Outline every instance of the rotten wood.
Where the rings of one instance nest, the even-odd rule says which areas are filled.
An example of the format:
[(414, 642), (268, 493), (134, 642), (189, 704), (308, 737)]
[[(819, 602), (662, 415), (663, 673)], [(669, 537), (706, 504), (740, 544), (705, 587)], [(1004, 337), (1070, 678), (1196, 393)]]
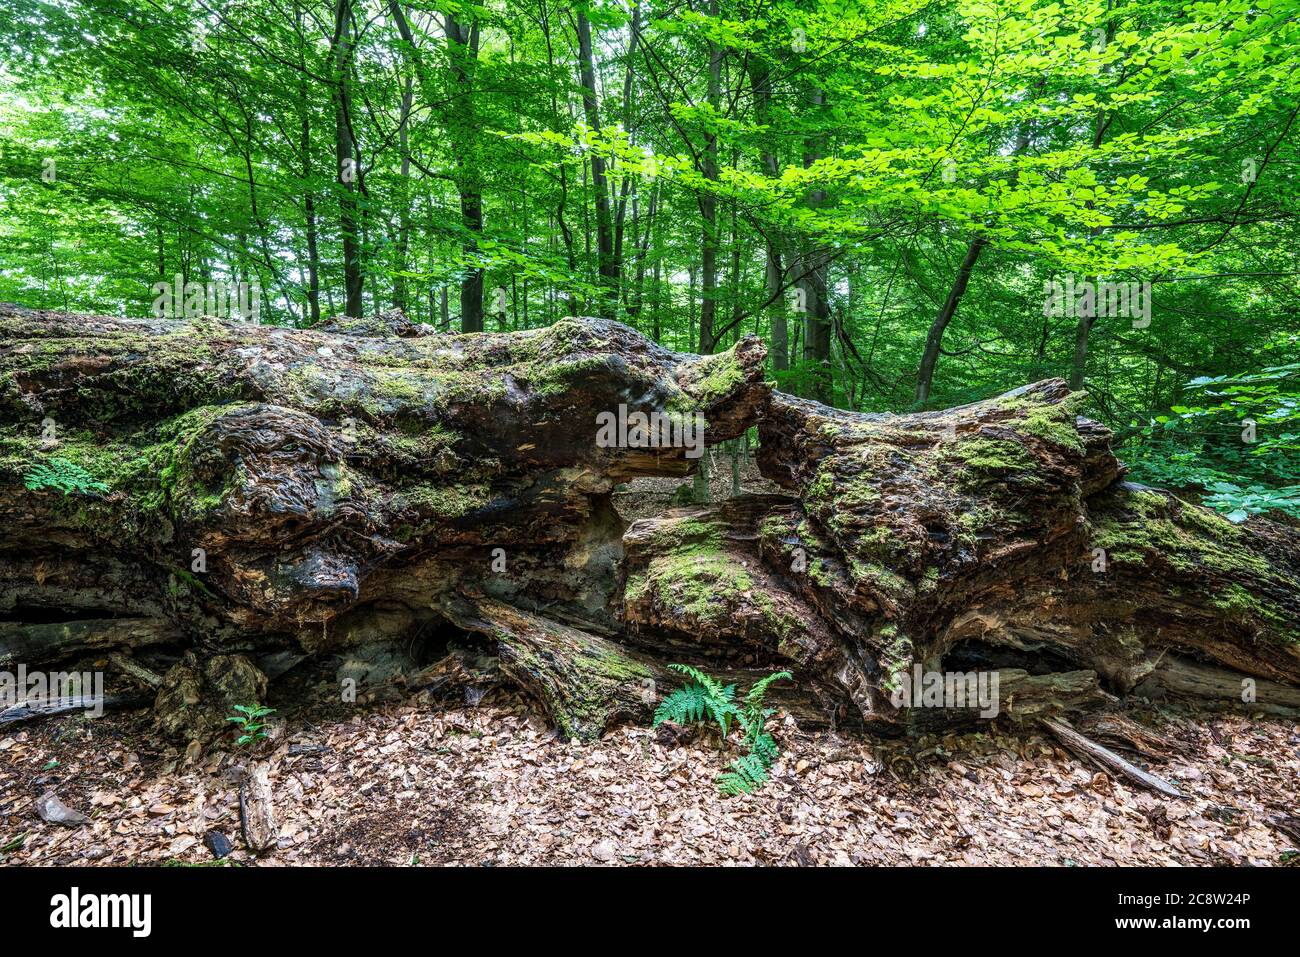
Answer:
[[(969, 722), (970, 708), (896, 705), (900, 678), (915, 669), (1001, 675), (1001, 713), (1019, 721), (1109, 707), (1147, 681), (1181, 694), (1220, 694), (1224, 683), (1171, 670), (1168, 661), (1193, 658), (1256, 681), (1267, 706), (1285, 707), (1300, 680), (1300, 531), (1258, 518), (1239, 526), (1166, 493), (1125, 483), (1106, 429), (1077, 415), (1083, 396), (1054, 379), (956, 409), (905, 415), (855, 414), (774, 392), (764, 380), (765, 347), (752, 337), (713, 357), (671, 353), (620, 323), (580, 318), (514, 334), (434, 334), (394, 314), (303, 330), (196, 320), (181, 322), (76, 316), (0, 306), (0, 523), (0, 665), (165, 645), (181, 656), (157, 686), (160, 730), (180, 739), (216, 734), (229, 705), (259, 702), (279, 663), (454, 627), (500, 654), (502, 673), (534, 696), (561, 729), (585, 738), (646, 714), (639, 682), (658, 679), (667, 661), (689, 661), (722, 673), (793, 669), (809, 720), (909, 732)], [(759, 427), (758, 467), (784, 494), (738, 497), (712, 508), (675, 510), (626, 528), (613, 503), (615, 487), (638, 475), (690, 475), (704, 449)], [(40, 466), (63, 469), (82, 484), (67, 495), (30, 480)], [(636, 428), (641, 416), (667, 430), (654, 442)], [(683, 431), (701, 416), (703, 435)]]
[(269, 764), (259, 760), (247, 768), (241, 777), (239, 794), (241, 826), (243, 838), (250, 851), (260, 854), (273, 849), (277, 843), (279, 832), (275, 817)]
[(1112, 751), (1086, 737), (1059, 719), (1043, 718), (1039, 721), (1060, 742), (1077, 755), (1096, 764), (1101, 768), (1121, 775), (1137, 785), (1175, 799), (1183, 799), (1184, 795), (1171, 784), (1160, 777), (1139, 768)]
[(86, 713), (98, 710), (131, 710), (149, 707), (153, 702), (151, 698), (128, 695), (104, 695), (101, 699), (91, 695), (83, 695), (39, 700), (25, 700), (0, 710), (0, 724), (11, 724), (78, 712)]
[(120, 653), (113, 653), (108, 656), (108, 661), (121, 671), (145, 686), (156, 690), (163, 684), (163, 677)]

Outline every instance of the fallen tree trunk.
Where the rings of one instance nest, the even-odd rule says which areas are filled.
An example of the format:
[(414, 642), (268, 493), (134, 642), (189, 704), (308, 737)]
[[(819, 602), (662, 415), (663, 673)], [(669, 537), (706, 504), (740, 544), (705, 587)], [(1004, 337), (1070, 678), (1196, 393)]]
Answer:
[[(763, 380), (764, 346), (752, 338), (715, 357), (671, 353), (621, 324), (584, 318), (514, 335), (435, 335), (392, 314), (307, 331), (222, 323), (76, 317), (0, 306), (0, 517), (12, 531), (0, 545), (0, 661), (34, 663), (163, 643), (182, 655), (158, 686), (159, 724), (176, 737), (211, 735), (229, 706), (261, 699), (267, 680), (252, 661), (333, 651), (452, 627), (487, 642), (503, 673), (536, 698), (566, 734), (591, 738), (616, 721), (645, 719), (666, 679), (664, 663), (683, 659), (737, 676), (780, 667), (796, 671), (799, 691), (781, 702), (802, 719), (897, 730), (936, 728), (994, 712), (1022, 720), (1108, 706), (1153, 674), (1169, 651), (1257, 678), (1260, 695), (1300, 684), (1300, 534), (1262, 519), (1238, 526), (1162, 492), (1125, 484), (1105, 429), (1076, 415), (1081, 396), (1054, 379), (959, 409), (902, 416), (852, 414), (773, 392)], [(785, 494), (734, 498), (714, 508), (675, 510), (626, 528), (611, 502), (615, 486), (639, 475), (689, 475), (704, 448), (758, 426), (761, 469)], [(996, 709), (980, 699), (988, 687), (951, 680), (952, 674), (998, 676)], [(921, 692), (931, 673), (950, 677), (937, 705)]]

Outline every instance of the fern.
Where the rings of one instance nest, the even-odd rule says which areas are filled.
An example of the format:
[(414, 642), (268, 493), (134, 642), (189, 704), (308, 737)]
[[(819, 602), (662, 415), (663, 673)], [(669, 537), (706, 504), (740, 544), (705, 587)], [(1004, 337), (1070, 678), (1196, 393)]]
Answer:
[(689, 724), (702, 722), (707, 714), (706, 703), (709, 699), (707, 688), (695, 683), (679, 688), (663, 699), (654, 713), (653, 723), (656, 727), (667, 720), (678, 724)]
[(733, 721), (743, 721), (743, 711), (734, 703), (735, 685), (724, 686), (712, 676), (688, 665), (670, 664), (670, 668), (691, 678), (692, 682), (675, 691), (664, 699), (656, 710), (653, 723), (657, 726), (666, 720), (681, 724), (701, 723), (706, 719), (718, 726), (724, 741), (729, 735)]
[(724, 746), (734, 723), (743, 734), (747, 753), (731, 762), (729, 771), (721, 773), (716, 781), (719, 792), (725, 796), (753, 793), (768, 781), (771, 768), (779, 755), (779, 747), (764, 726), (775, 710), (763, 706), (767, 690), (775, 681), (792, 679), (791, 673), (784, 671), (773, 673), (752, 685), (741, 703), (735, 701), (736, 685), (722, 685), (719, 680), (692, 666), (671, 663), (668, 667), (689, 678), (690, 682), (669, 694), (656, 709), (653, 721), (655, 726), (667, 721), (683, 724), (709, 723), (718, 726)]
[[(765, 736), (764, 728), (768, 718), (774, 713), (773, 709), (764, 708), (763, 704), (768, 688), (778, 680), (793, 680), (791, 673), (787, 671), (779, 671), (768, 676), (753, 684), (746, 695), (742, 726), (745, 730), (748, 743), (752, 752), (757, 746), (760, 738)], [(767, 740), (775, 749), (775, 742), (767, 735)]]
[(778, 680), (793, 680), (792, 674), (787, 671), (778, 671), (764, 678), (752, 685), (745, 698), (746, 704), (755, 709), (761, 708), (766, 693), (769, 687)]
[(779, 749), (771, 735), (761, 731), (751, 745), (751, 752), (756, 755), (770, 767), (775, 761), (779, 754)]
[(75, 492), (79, 494), (108, 493), (108, 486), (98, 481), (81, 466), (60, 458), (51, 458), (47, 463), (34, 465), (24, 476), (24, 485), (29, 490), (35, 491), (49, 489), (60, 491), (66, 496)]
[(772, 761), (766, 761), (756, 753), (750, 753), (732, 761), (730, 766), (732, 770), (718, 776), (716, 784), (720, 792), (726, 796), (752, 793), (762, 787), (768, 780)]

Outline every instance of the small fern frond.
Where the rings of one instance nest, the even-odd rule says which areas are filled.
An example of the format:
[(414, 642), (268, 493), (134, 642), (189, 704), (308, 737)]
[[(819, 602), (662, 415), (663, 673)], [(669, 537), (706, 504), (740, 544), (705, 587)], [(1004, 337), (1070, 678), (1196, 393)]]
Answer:
[(657, 726), (667, 720), (679, 724), (689, 724), (703, 721), (709, 712), (710, 697), (706, 688), (700, 684), (689, 684), (675, 690), (661, 701), (654, 714), (653, 725)]
[(762, 787), (769, 779), (768, 768), (755, 754), (749, 754), (732, 761), (730, 766), (732, 770), (719, 775), (716, 783), (721, 793), (728, 796), (752, 793)]
[(771, 735), (761, 731), (754, 739), (751, 745), (751, 752), (769, 768), (774, 764), (779, 753), (779, 749)]
[[(686, 664), (672, 663), (668, 667), (690, 678), (695, 682), (707, 689), (710, 695), (723, 700), (730, 700), (730, 696), (718, 680), (697, 668)], [(731, 691), (734, 695), (734, 685)]]
[(769, 687), (778, 680), (793, 680), (792, 674), (787, 671), (779, 671), (767, 676), (754, 684), (747, 693), (745, 700), (746, 705), (755, 710), (761, 708), (766, 693)]
[(24, 485), (28, 490), (37, 491), (50, 489), (58, 491), (67, 496), (75, 493), (89, 496), (93, 493), (106, 494), (109, 490), (107, 485), (97, 480), (80, 465), (60, 458), (53, 458), (42, 464), (35, 464), (24, 476)]
[(728, 738), (733, 720), (744, 726), (744, 714), (735, 704), (729, 701), (715, 698), (709, 698), (706, 704), (710, 717), (719, 727), (723, 738)]

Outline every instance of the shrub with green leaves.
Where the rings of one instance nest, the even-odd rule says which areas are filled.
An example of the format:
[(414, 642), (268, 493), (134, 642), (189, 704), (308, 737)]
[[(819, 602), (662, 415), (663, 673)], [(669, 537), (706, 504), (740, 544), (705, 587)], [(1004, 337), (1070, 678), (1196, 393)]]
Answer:
[(738, 728), (743, 735), (746, 753), (730, 763), (730, 769), (717, 777), (716, 784), (722, 794), (728, 796), (755, 792), (767, 782), (771, 768), (780, 752), (774, 739), (766, 730), (766, 722), (775, 711), (763, 705), (768, 688), (778, 680), (793, 680), (788, 671), (776, 672), (754, 683), (741, 701), (735, 700), (736, 684), (723, 685), (719, 680), (692, 666), (670, 663), (669, 668), (690, 678), (688, 683), (669, 694), (656, 709), (653, 722), (656, 727), (666, 721), (685, 725), (704, 724), (717, 727), (721, 742), (725, 747), (733, 728)]
[(108, 493), (108, 486), (97, 480), (81, 466), (60, 458), (53, 458), (44, 463), (33, 466), (24, 476), (25, 488), (34, 491), (50, 489), (60, 491), (66, 496), (74, 493), (86, 495), (97, 493)]
[[(1172, 404), (1169, 415), (1158, 415), (1135, 429), (1121, 455), (1130, 467), (1130, 477), (1144, 483), (1177, 489), (1188, 489), (1199, 495), (1203, 504), (1223, 512), (1233, 522), (1245, 522), (1249, 517), (1275, 511), (1300, 518), (1300, 486), (1293, 480), (1300, 471), (1300, 363), (1291, 362), (1241, 374), (1197, 377), (1183, 384), (1186, 404)], [(1295, 336), (1288, 336), (1285, 345), (1294, 352)]]
[(261, 720), (276, 710), (258, 705), (245, 706), (237, 704), (233, 709), (240, 714), (233, 716), (227, 716), (226, 720), (236, 724), (241, 733), (235, 742), (237, 746), (245, 746), (254, 744), (259, 741), (266, 739), (265, 723)]

